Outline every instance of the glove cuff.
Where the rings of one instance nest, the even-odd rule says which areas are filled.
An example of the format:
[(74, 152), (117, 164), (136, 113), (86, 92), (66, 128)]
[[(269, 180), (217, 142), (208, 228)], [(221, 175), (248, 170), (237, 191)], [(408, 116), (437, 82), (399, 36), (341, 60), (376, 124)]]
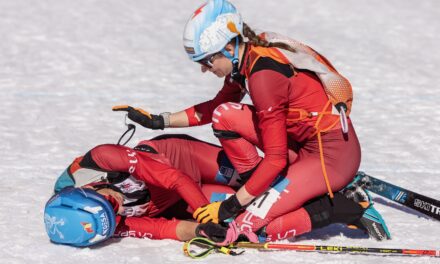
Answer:
[(204, 237), (209, 239), (217, 243), (222, 242), (224, 242), (228, 234), (228, 228), (222, 226), (218, 224), (215, 224), (211, 222), (209, 222), (204, 224), (200, 224), (196, 227), (195, 232), (196, 237)]
[(170, 117), (171, 113), (169, 112), (165, 112), (158, 114), (163, 117), (164, 123), (164, 128), (170, 127)]
[(204, 224), (198, 224), (196, 227), (195, 232), (195, 236), (198, 237), (207, 237), (205, 232), (203, 232), (203, 227), (202, 225)]
[(229, 218), (239, 213), (243, 208), (243, 207), (238, 200), (236, 196), (237, 195), (233, 195), (221, 203), (219, 213), (219, 219), (224, 220)]

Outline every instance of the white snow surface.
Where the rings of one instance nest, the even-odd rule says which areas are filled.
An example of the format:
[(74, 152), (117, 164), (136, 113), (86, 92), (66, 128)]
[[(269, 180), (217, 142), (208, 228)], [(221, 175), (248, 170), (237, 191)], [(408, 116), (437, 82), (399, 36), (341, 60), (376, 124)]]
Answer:
[[(182, 46), (182, 31), (187, 18), (203, 2), (194, 0), (171, 1), (61, 0), (0, 0), (0, 143), (0, 191), (0, 263), (184, 263), (195, 262), (182, 254), (182, 243), (169, 240), (155, 241), (144, 239), (111, 239), (101, 247), (80, 249), (50, 243), (45, 232), (43, 217), (44, 204), (51, 195), (54, 181), (73, 159), (98, 144), (115, 143), (125, 129), (122, 113), (112, 113), (111, 107), (120, 104), (138, 106), (154, 113), (180, 110), (213, 97), (222, 84), (221, 80), (211, 74), (202, 74), (197, 64), (188, 60)], [(416, 1), (408, 0), (321, 0), (309, 1), (287, 0), (268, 1), (234, 0), (244, 18), (253, 28), (278, 32), (307, 43), (329, 58), (340, 72), (353, 83), (355, 98), (352, 116), (362, 147), (362, 169), (372, 175), (439, 200), (440, 172), (440, 88), (438, 83), (440, 64), (440, 2), (433, 0)], [(393, 239), (385, 242), (377, 242), (337, 224), (284, 243), (439, 249), (440, 222), (375, 196), (376, 206), (388, 223)], [(440, 263), (439, 259), (294, 252), (262, 252), (248, 249), (243, 256), (212, 255), (197, 263), (365, 263)], [(165, 130), (169, 133), (187, 133), (204, 140), (217, 143), (209, 125), (196, 128)], [(133, 146), (137, 141), (164, 133), (140, 128), (129, 145)]]

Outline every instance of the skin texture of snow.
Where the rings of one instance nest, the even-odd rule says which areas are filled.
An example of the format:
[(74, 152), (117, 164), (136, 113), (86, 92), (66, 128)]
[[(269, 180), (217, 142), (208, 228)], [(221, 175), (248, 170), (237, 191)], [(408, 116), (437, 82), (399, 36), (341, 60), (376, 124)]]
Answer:
[[(134, 239), (111, 240), (101, 246), (88, 249), (79, 249), (51, 244), (45, 234), (42, 208), (52, 192), (54, 180), (73, 159), (98, 144), (115, 143), (125, 129), (123, 115), (111, 111), (112, 105), (129, 104), (156, 113), (179, 110), (213, 97), (223, 82), (211, 74), (201, 74), (198, 65), (188, 60), (181, 44), (183, 27), (188, 17), (202, 2), (197, 0), (166, 1), (66, 0), (0, 0), (0, 93), (2, 105), (0, 120), (1, 157), (0, 162), (0, 188), (2, 196), (0, 204), (0, 258), (2, 263), (184, 263), (191, 261), (182, 254), (182, 243), (169, 240), (157, 241)], [(352, 117), (362, 146), (362, 169), (372, 175), (439, 200), (440, 174), (440, 109), (440, 88), (438, 84), (440, 57), (438, 46), (440, 39), (440, 3), (435, 0), (418, 1), (402, 0), (369, 1), (337, 0), (298, 1), (294, 0), (262, 1), (236, 0), (235, 4), (252, 28), (278, 32), (307, 43), (330, 59), (336, 68), (352, 82), (355, 95)], [(440, 223), (375, 196), (376, 207), (383, 215), (393, 236), (393, 240), (380, 243), (366, 238), (360, 233), (335, 225), (296, 239), (293, 243), (408, 248), (439, 248)], [(398, 258), (359, 255), (288, 252), (262, 252), (247, 250), (244, 255), (237, 257), (214, 255), (199, 263), (223, 263), (231, 261), (259, 263), (374, 263), (435, 263), (434, 258)], [(209, 126), (188, 129), (164, 130), (168, 133), (187, 133), (206, 141), (218, 143)], [(139, 128), (129, 145), (164, 132)]]

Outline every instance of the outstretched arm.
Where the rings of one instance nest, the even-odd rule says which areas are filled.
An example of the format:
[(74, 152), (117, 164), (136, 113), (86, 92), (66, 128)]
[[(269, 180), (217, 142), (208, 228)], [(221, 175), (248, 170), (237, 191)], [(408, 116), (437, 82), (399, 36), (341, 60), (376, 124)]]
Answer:
[(136, 217), (128, 217), (126, 218), (121, 218), (114, 235), (116, 237), (131, 237), (155, 239), (171, 239), (183, 241), (194, 238), (197, 225), (197, 223), (193, 222), (177, 220), (176, 219), (168, 220), (164, 218)]
[[(239, 231), (234, 222), (226, 226), (224, 226), (212, 223), (202, 224), (195, 222), (174, 219), (168, 220), (164, 218), (134, 217), (130, 217), (121, 219), (114, 235), (116, 237), (131, 237), (155, 239), (172, 239), (182, 241), (187, 241), (195, 237), (205, 237), (217, 243), (226, 245), (235, 241), (241, 233), (247, 235)], [(256, 242), (256, 235), (255, 238), (250, 241)]]
[(224, 86), (213, 99), (193, 106), (183, 111), (172, 113), (162, 113), (158, 115), (148, 113), (148, 112), (140, 108), (136, 108), (126, 105), (122, 105), (113, 107), (113, 111), (126, 111), (129, 119), (147, 128), (154, 129), (163, 129), (169, 127), (183, 127), (203, 125), (211, 122), (212, 113), (215, 108), (222, 103), (229, 102), (240, 102), (246, 93), (237, 82), (231, 82), (230, 76), (225, 78)]

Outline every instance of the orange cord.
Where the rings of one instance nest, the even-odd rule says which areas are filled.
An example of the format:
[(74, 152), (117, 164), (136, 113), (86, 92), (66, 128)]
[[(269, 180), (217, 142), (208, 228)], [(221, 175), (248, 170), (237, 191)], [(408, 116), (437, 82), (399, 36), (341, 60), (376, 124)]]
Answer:
[(322, 170), (327, 188), (329, 193), (330, 198), (333, 199), (334, 197), (334, 195), (331, 188), (328, 177), (325, 164), (323, 149), (321, 137), (321, 132), (317, 132), (319, 133), (317, 134), (319, 147), (320, 157)]
[[(326, 115), (332, 115), (332, 111), (325, 111), (330, 105), (332, 101), (328, 101), (324, 107), (323, 111), (318, 112), (318, 117), (316, 121), (315, 126), (316, 131), (310, 136), (310, 138), (316, 135), (318, 140), (319, 149), (321, 165), (324, 178), (329, 195), (332, 200), (334, 195), (330, 185), (326, 168), (324, 156), (322, 140), (321, 133), (327, 131), (336, 125), (340, 121), (337, 120), (325, 128), (320, 128), (319, 125), (322, 119)], [(286, 121), (291, 122), (297, 122), (312, 117), (312, 113), (307, 112), (306, 110), (294, 108), (289, 108), (288, 113)], [(292, 116), (296, 114), (296, 117)], [(291, 118), (289, 118), (289, 113), (290, 115)]]
[[(288, 108), (288, 111), (286, 121), (289, 122), (296, 122), (301, 121), (307, 118), (311, 118), (313, 114), (303, 109), (292, 108)], [(296, 117), (291, 117), (294, 115), (296, 115)]]
[(334, 197), (334, 195), (330, 185), (324, 159), (323, 147), (321, 135), (321, 129), (319, 129), (319, 124), (322, 118), (326, 113), (325, 111), (330, 104), (332, 102), (328, 101), (324, 108), (324, 111), (321, 112), (315, 124), (315, 127), (317, 131), (317, 135), (319, 148), (320, 158), (322, 170), (327, 189), (330, 197), (332, 200)]

